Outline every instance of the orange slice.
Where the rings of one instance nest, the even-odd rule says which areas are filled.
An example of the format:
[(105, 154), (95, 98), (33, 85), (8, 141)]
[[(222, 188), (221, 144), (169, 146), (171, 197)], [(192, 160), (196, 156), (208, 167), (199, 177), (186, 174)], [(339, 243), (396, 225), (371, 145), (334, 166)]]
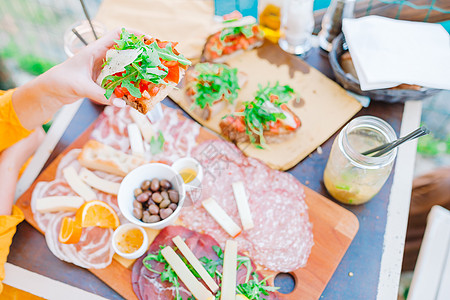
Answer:
[(59, 238), (58, 238), (61, 243), (67, 244), (71, 244), (78, 243), (80, 239), (82, 232), (82, 227), (72, 218), (68, 217), (64, 217), (64, 218), (61, 225), (60, 231)]
[(83, 227), (87, 227), (96, 226), (104, 228), (117, 228), (120, 224), (120, 222), (117, 214), (111, 206), (104, 202), (99, 200), (94, 200), (85, 203), (77, 210), (76, 215), (76, 221)]

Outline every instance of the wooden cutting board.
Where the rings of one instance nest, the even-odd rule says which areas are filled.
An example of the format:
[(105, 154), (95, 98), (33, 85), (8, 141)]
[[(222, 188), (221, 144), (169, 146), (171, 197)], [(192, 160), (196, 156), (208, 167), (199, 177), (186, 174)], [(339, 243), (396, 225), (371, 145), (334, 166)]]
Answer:
[[(260, 159), (274, 169), (286, 170), (294, 166), (329, 138), (362, 108), (361, 104), (348, 94), (342, 87), (302, 60), (281, 50), (278, 46), (266, 41), (263, 47), (242, 54), (229, 60), (227, 64), (247, 74), (248, 82), (239, 92), (237, 107), (238, 109), (242, 102), (254, 99), (254, 95), (258, 88), (258, 84), (266, 86), (269, 81), (273, 86), (277, 81), (282, 85), (290, 85), (301, 97), (300, 105), (295, 105), (293, 100), (287, 104), (300, 118), (302, 125), (293, 137), (281, 143), (269, 144), (270, 148), (261, 150), (248, 143), (242, 143), (237, 146), (247, 155)], [(193, 112), (185, 96), (184, 83), (181, 88), (170, 93), (170, 97), (197, 121), (203, 125), (220, 134), (219, 123), (224, 115), (231, 113), (230, 109), (223, 109), (220, 113), (210, 120), (206, 121)]]
[[(291, 272), (296, 282), (294, 290), (289, 294), (278, 294), (280, 298), (288, 300), (311, 299), (318, 299), (322, 293), (331, 277), (357, 232), (359, 227), (359, 222), (354, 214), (312, 190), (304, 186), (306, 196), (305, 200), (309, 208), (309, 214), (314, 236), (314, 244), (306, 266)], [(133, 291), (131, 281), (131, 264), (126, 261), (113, 259), (111, 265), (103, 269), (90, 269), (90, 271), (126, 299), (137, 299)], [(93, 128), (93, 124), (43, 171), (33, 184), (17, 201), (16, 205), (24, 212), (25, 218), (30, 224), (42, 233), (34, 219), (30, 204), (32, 192), (39, 181), (52, 181), (55, 177), (57, 167), (61, 159), (66, 153), (75, 148), (81, 148), (87, 141)], [(201, 127), (197, 140), (198, 143), (219, 137)], [(149, 235), (150, 240), (157, 235), (157, 230), (152, 230)], [(264, 275), (277, 274), (270, 271), (261, 271)], [(179, 118), (185, 118), (180, 113)]]

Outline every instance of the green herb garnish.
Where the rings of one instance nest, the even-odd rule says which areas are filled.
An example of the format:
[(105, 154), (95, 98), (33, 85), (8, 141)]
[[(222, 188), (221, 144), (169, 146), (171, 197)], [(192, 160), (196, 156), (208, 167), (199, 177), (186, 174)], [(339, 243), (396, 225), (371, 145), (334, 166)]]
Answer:
[[(263, 149), (266, 145), (264, 134), (265, 131), (270, 129), (270, 122), (277, 122), (277, 120), (282, 120), (286, 118), (285, 114), (281, 111), (280, 106), (288, 101), (295, 93), (293, 89), (288, 85), (282, 86), (278, 82), (271, 88), (270, 83), (265, 87), (259, 85), (259, 89), (255, 95), (255, 100), (246, 102), (244, 102), (244, 110), (241, 112), (236, 112), (230, 115), (225, 116), (225, 118), (229, 116), (236, 117), (242, 117), (245, 125), (246, 134), (248, 135), (251, 143), (258, 149)], [(255, 138), (255, 134), (259, 139)]]
[[(102, 82), (101, 86), (106, 89), (105, 97), (109, 99), (114, 91), (115, 88), (119, 86), (125, 87), (133, 97), (140, 98), (142, 97), (139, 87), (139, 81), (145, 80), (155, 84), (159, 84), (170, 85), (164, 79), (168, 73), (168, 68), (161, 63), (160, 58), (167, 61), (176, 61), (182, 65), (191, 65), (190, 61), (180, 54), (175, 54), (172, 47), (172, 43), (168, 42), (164, 48), (160, 48), (157, 42), (154, 42), (149, 45), (144, 44), (144, 36), (136, 36), (123, 29), (119, 40), (115, 40), (116, 44), (114, 47), (117, 50), (138, 49), (140, 53), (133, 63), (125, 67), (125, 72), (119, 75), (110, 75), (105, 77)], [(103, 67), (110, 62), (105, 61)]]
[[(255, 99), (260, 99), (264, 101), (270, 101), (274, 104), (278, 106), (284, 103), (286, 103), (291, 99), (292, 99), (295, 92), (289, 85), (283, 85), (285, 86), (280, 85), (278, 81), (272, 88), (269, 82), (265, 88), (259, 84), (258, 87), (259, 88), (255, 95)], [(272, 95), (272, 100), (271, 98)]]
[(194, 105), (198, 106), (203, 109), (208, 105), (211, 107), (215, 102), (223, 99), (232, 104), (238, 95), (237, 90), (240, 90), (238, 79), (238, 70), (235, 68), (231, 68), (226, 65), (220, 64), (200, 63), (195, 66), (195, 71), (199, 73), (197, 80), (192, 87), (195, 93), (195, 100)]
[(164, 146), (165, 140), (163, 134), (161, 130), (159, 130), (158, 136), (156, 139), (154, 136), (151, 138), (150, 145), (150, 150), (153, 155), (160, 153), (164, 151)]
[(252, 31), (254, 25), (256, 24), (252, 24), (250, 25), (246, 25), (235, 27), (227, 27), (223, 29), (221, 31), (219, 39), (223, 42), (227, 36), (236, 36), (242, 34), (247, 38), (250, 38), (254, 36), (253, 29)]
[(279, 287), (275, 287), (267, 285), (267, 280), (270, 276), (263, 279), (259, 281), (257, 273), (253, 271), (252, 275), (252, 279), (245, 283), (237, 285), (237, 292), (245, 296), (250, 300), (260, 300), (262, 295), (268, 296), (269, 292), (273, 292), (279, 289)]
[[(150, 271), (161, 275), (161, 282), (168, 281), (174, 286), (175, 290), (175, 296), (174, 300), (182, 300), (179, 289), (180, 285), (177, 274), (175, 272), (168, 263), (165, 259), (161, 253), (161, 250), (165, 248), (165, 246), (161, 246), (157, 254), (148, 254), (143, 260), (143, 265)], [(151, 260), (159, 262), (164, 264), (164, 271), (160, 272), (153, 269), (150, 262)], [(176, 248), (173, 250), (176, 251)]]
[[(271, 292), (278, 290), (280, 288), (267, 285), (267, 277), (260, 281), (256, 272), (251, 272), (253, 271), (249, 257), (238, 255), (237, 260), (238, 263), (237, 268), (238, 270), (243, 264), (247, 269), (247, 274), (245, 282), (237, 286), (237, 292), (245, 296), (251, 300), (260, 300), (262, 295), (267, 295)], [(166, 246), (161, 245), (157, 254), (148, 254), (143, 260), (143, 264), (148, 270), (161, 276), (160, 280), (162, 282), (166, 281), (171, 283), (175, 289), (175, 300), (182, 300), (180, 293), (180, 283), (177, 275), (163, 256), (160, 251), (166, 247)], [(217, 246), (212, 246), (212, 248), (218, 257), (218, 260), (212, 260), (202, 256), (199, 260), (203, 265), (212, 278), (218, 277), (220, 279), (222, 278), (222, 274), (217, 270), (218, 265), (223, 266), (223, 262), (224, 254), (221, 248)], [(183, 256), (179, 256), (183, 261), (191, 272), (198, 278), (201, 278), (189, 262)], [(150, 261), (155, 261), (164, 264), (164, 270), (160, 272), (153, 269)], [(216, 299), (220, 299), (221, 294), (220, 289), (215, 296)], [(190, 296), (187, 300), (194, 300), (194, 296)], [(173, 251), (177, 251), (176, 246)]]

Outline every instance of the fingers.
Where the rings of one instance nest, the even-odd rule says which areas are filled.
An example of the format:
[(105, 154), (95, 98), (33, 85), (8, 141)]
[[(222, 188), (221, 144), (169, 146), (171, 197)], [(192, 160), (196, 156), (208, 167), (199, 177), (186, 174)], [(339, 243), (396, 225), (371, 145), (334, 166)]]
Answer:
[(109, 105), (113, 105), (117, 107), (122, 108), (126, 106), (126, 102), (122, 99), (118, 98), (113, 94), (109, 100), (105, 97), (105, 89), (102, 88), (95, 83), (90, 83), (86, 88), (86, 97), (100, 104)]
[(115, 97), (116, 98), (112, 99), (112, 104), (117, 107), (122, 108), (126, 106), (126, 102), (122, 99)]
[(92, 81), (85, 84), (85, 94), (84, 96), (100, 104), (108, 105), (111, 104), (109, 100), (105, 97), (105, 90), (95, 83), (95, 82)]
[[(92, 51), (95, 49), (98, 51), (107, 51), (111, 46), (115, 44), (115, 40), (119, 39), (122, 31), (122, 28), (115, 28), (109, 32), (101, 38), (93, 43), (89, 44), (85, 49), (88, 49)], [(151, 38), (150, 36), (139, 30), (134, 29), (126, 28), (127, 31), (137, 36), (143, 36), (143, 35), (147, 38)]]

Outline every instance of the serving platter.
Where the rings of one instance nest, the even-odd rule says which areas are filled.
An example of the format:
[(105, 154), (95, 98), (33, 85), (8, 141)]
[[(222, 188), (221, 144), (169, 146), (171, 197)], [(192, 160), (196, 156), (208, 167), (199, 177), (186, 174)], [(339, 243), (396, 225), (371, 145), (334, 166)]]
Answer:
[[(309, 216), (314, 236), (314, 244), (306, 266), (291, 272), (295, 282), (294, 290), (288, 294), (276, 294), (283, 299), (318, 299), (323, 291), (357, 232), (359, 224), (355, 215), (305, 186), (305, 200), (309, 208)], [(133, 261), (122, 259), (115, 257), (110, 265), (103, 269), (90, 269), (90, 271), (126, 299), (138, 299), (133, 291), (131, 281), (131, 269)], [(46, 168), (27, 191), (19, 198), (16, 204), (21, 208), (28, 222), (42, 233), (33, 217), (30, 204), (33, 190), (37, 183), (41, 181), (50, 181), (54, 179), (57, 167), (62, 157), (72, 149), (80, 148), (87, 142), (94, 127), (94, 123)], [(200, 143), (208, 140), (220, 138), (202, 127), (195, 142)], [(158, 230), (147, 230), (151, 242), (157, 234)], [(260, 270), (265, 275), (277, 275), (269, 270)], [(180, 112), (177, 116), (181, 119), (185, 119)]]

